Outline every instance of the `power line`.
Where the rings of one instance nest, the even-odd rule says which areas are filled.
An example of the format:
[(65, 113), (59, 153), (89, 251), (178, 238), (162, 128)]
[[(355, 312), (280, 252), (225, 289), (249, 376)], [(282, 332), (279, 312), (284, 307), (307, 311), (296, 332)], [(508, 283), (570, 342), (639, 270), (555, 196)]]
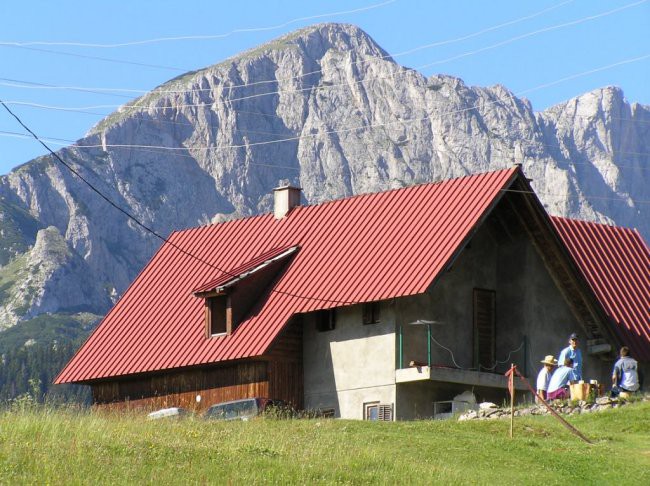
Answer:
[[(314, 134), (292, 136), (279, 139), (248, 143), (228, 145), (203, 147), (191, 147), (192, 150), (215, 151), (230, 149), (249, 148), (255, 146), (259, 146), (296, 141), (300, 140), (313, 138), (325, 135), (346, 133), (359, 130), (364, 130), (397, 125), (403, 125), (430, 120), (434, 115), (441, 116), (456, 114), (471, 111), (491, 105), (504, 102), (502, 98), (496, 98), (495, 100), (441, 113), (431, 113), (422, 117), (383, 123), (368, 124), (352, 127), (334, 130), (328, 130)], [(95, 148), (141, 148), (156, 149), (176, 151), (183, 151), (191, 149), (186, 147), (172, 147), (129, 144), (102, 144), (96, 145), (81, 145), (78, 147)], [(547, 87), (549, 83), (525, 90), (528, 93)], [(575, 77), (592, 73), (593, 69), (586, 72), (573, 75)], [(516, 93), (508, 98), (512, 99), (521, 93)], [(621, 65), (619, 61), (616, 65)], [(638, 61), (639, 58), (633, 58)]]
[[(568, 0), (541, 10), (529, 15), (522, 17), (455, 38), (421, 45), (409, 49), (392, 55), (388, 54), (379, 56), (375, 56), (371, 59), (354, 61), (352, 64), (357, 65), (365, 64), (379, 59), (396, 58), (422, 50), (463, 41), (486, 33), (536, 17), (565, 5), (575, 0)], [(315, 74), (322, 73), (322, 68), (299, 75), (288, 77), (224, 86), (224, 89), (232, 90), (234, 89), (278, 82), (296, 80)], [(155, 93), (176, 94), (210, 91), (213, 88), (194, 88), (187, 90), (169, 90), (155, 89)], [(122, 88), (90, 88), (90, 89), (101, 91), (118, 91), (143, 94), (149, 93), (152, 90), (142, 90)], [(89, 88), (61, 86), (47, 85), (47, 89), (59, 89), (84, 90)]]
[(0, 85), (8, 87), (26, 89), (54, 89), (74, 91), (88, 93), (131, 99), (131, 96), (108, 92), (106, 88), (92, 88), (72, 87), (66, 86), (66, 87), (30, 81), (25, 81), (8, 78), (0, 78)]
[(571, 21), (547, 27), (517, 36), (470, 52), (461, 54), (439, 61), (419, 66), (417, 69), (421, 69), (467, 57), (479, 53), (494, 49), (511, 43), (520, 40), (540, 34), (570, 26), (576, 25), (614, 14), (619, 12), (648, 2), (648, 0), (639, 0), (639, 1), (627, 4), (617, 8)]
[(603, 196), (596, 196), (584, 195), (576, 194), (576, 196), (564, 195), (556, 194), (544, 193), (529, 191), (510, 189), (502, 189), (501, 192), (510, 192), (515, 193), (530, 194), (538, 196), (550, 197), (554, 197), (568, 199), (575, 197), (589, 200), (590, 199), (611, 200), (620, 201), (626, 199), (630, 200), (636, 203), (643, 204), (650, 204), (650, 200), (637, 200), (627, 197), (621, 196), (621, 198), (615, 198)]
[[(421, 69), (445, 63), (506, 45), (519, 40), (558, 29), (579, 24), (601, 18), (648, 2), (648, 0), (640, 0), (623, 6), (600, 13), (526, 33), (479, 49), (463, 53), (446, 59), (417, 66), (412, 69)], [(224, 100), (230, 103), (272, 95), (291, 94), (300, 93), (314, 89), (314, 85), (293, 90), (280, 90)], [(207, 107), (211, 104), (195, 104), (160, 106), (126, 105), (126, 108), (133, 110), (162, 109), (188, 107)], [(351, 84), (365, 84), (366, 82), (387, 79), (394, 79), (395, 75), (411, 73), (410, 69), (399, 66), (398, 69), (385, 76), (371, 77), (356, 81)], [(75, 107), (75, 109), (84, 110), (121, 107), (123, 105), (95, 105), (86, 107)], [(333, 89), (343, 86), (351, 86), (349, 82), (317, 87), (320, 91)], [(387, 56), (376, 56), (367, 61), (372, 62)], [(285, 79), (298, 79), (312, 73), (310, 73)], [(236, 87), (250, 86), (256, 82), (247, 85), (230, 87), (230, 91)], [(22, 102), (9, 102), (11, 104), (25, 104)], [(159, 92), (155, 90), (151, 94), (158, 94)]]
[(99, 61), (145, 67), (166, 70), (170, 70), (180, 72), (186, 72), (191, 71), (188, 69), (170, 66), (147, 63), (133, 61), (121, 60), (103, 57), (81, 54), (34, 47), (30, 47), (7, 45), (0, 45), (0, 47), (5, 47), (46, 53), (94, 60), (99, 60)]
[[(88, 146), (80, 145), (69, 146), (77, 142), (73, 140), (45, 136), (41, 136), (41, 139), (49, 141), (62, 147), (79, 148), (99, 148), (99, 145)], [(514, 140), (515, 144), (526, 145), (530, 147), (535, 147), (539, 146), (562, 149), (566, 149), (566, 146), (546, 143), (540, 141), (526, 140)], [(152, 146), (151, 150), (127, 144), (126, 148), (132, 148), (135, 150), (164, 154), (166, 149), (171, 149), (171, 147), (160, 147)], [(650, 156), (650, 152), (642, 152), (617, 150), (614, 152), (603, 151), (608, 155), (615, 156), (620, 154), (629, 155)], [(31, 140), (33, 137), (22, 133), (0, 130), (0, 135)], [(614, 167), (620, 169), (646, 170), (650, 170), (650, 167), (646, 167), (629, 165), (625, 165), (614, 163)], [(247, 164), (254, 165), (261, 165), (278, 168), (286, 168), (300, 171), (300, 167), (295, 167), (247, 162)], [(264, 132), (238, 129), (234, 129), (235, 132), (248, 133), (255, 133), (275, 135), (273, 132)], [(570, 165), (582, 165), (594, 167), (596, 164), (592, 162), (580, 162), (570, 161)], [(193, 158), (195, 157), (185, 154), (174, 154), (178, 156)], [(185, 150), (190, 150), (195, 147), (185, 147)], [(113, 147), (109, 144), (107, 148)]]
[(35, 46), (64, 46), (79, 47), (102, 48), (115, 48), (183, 40), (209, 40), (226, 38), (238, 33), (262, 32), (280, 29), (296, 23), (315, 20), (323, 18), (358, 13), (383, 7), (396, 2), (398, 0), (388, 0), (383, 2), (359, 8), (348, 10), (295, 18), (279, 24), (263, 27), (238, 28), (222, 34), (192, 35), (165, 37), (109, 44), (75, 42), (33, 41), (24, 42), (8, 41), (1, 41), (0, 45), (20, 47)]
[[(230, 277), (236, 278), (237, 276), (212, 264), (201, 258), (185, 250), (146, 225), (129, 212), (122, 208), (91, 183), (69, 164), (67, 163), (45, 143), (28, 127), (23, 122), (1, 99), (0, 103), (21, 126), (28, 132), (58, 161), (110, 205), (146, 231), (183, 254), (192, 258)], [(271, 288), (271, 292), (301, 299), (341, 304), (355, 304), (360, 302), (352, 301), (342, 301), (299, 295)]]

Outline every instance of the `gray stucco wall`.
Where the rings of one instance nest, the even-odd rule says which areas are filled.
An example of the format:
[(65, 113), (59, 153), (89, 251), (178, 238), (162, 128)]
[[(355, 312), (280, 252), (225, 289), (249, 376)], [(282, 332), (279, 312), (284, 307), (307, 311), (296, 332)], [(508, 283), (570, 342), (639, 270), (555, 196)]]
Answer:
[[(426, 327), (407, 324), (420, 319), (441, 321), (439, 325), (432, 325), (432, 336), (441, 344), (451, 349), (457, 364), (464, 368), (475, 368), (473, 356), (473, 288), (494, 290), (496, 294), (496, 359), (505, 361), (510, 352), (520, 347), (526, 338), (526, 345), (511, 355), (507, 362), (498, 366), (496, 371), (505, 371), (512, 361), (530, 376), (534, 376), (539, 368), (539, 361), (547, 354), (557, 355), (566, 344), (568, 335), (574, 331), (584, 336), (581, 327), (549, 274), (537, 252), (524, 234), (516, 242), (497, 245), (491, 238), (487, 229), (481, 229), (476, 235), (469, 249), (463, 252), (450, 270), (427, 293), (396, 300), (397, 325), (402, 325), (405, 365), (411, 360), (427, 362)], [(602, 380), (609, 372), (611, 362), (603, 363), (600, 359), (585, 356), (585, 377)], [(432, 347), (432, 363), (453, 366), (450, 353), (434, 343)]]
[(374, 402), (395, 405), (395, 323), (392, 305), (388, 302), (382, 302), (380, 323), (363, 325), (362, 320), (362, 305), (357, 305), (337, 309), (336, 326), (334, 330), (323, 332), (317, 331), (314, 315), (305, 315), (303, 332), (305, 409), (334, 409), (336, 417), (363, 419), (364, 404)]
[[(571, 332), (584, 333), (526, 233), (511, 221), (506, 235), (489, 219), (495, 217), (494, 213), (479, 230), (448, 271), (424, 294), (405, 297), (382, 303), (382, 322), (365, 327), (361, 322), (361, 305), (339, 309), (337, 329), (318, 334), (312, 317), (305, 320), (304, 341), (305, 369), (305, 403), (308, 408), (335, 408), (337, 416), (348, 418), (363, 418), (363, 403), (371, 401), (395, 403), (395, 414), (400, 420), (431, 416), (434, 401), (451, 399), (459, 393), (472, 387), (431, 382), (417, 382), (395, 385), (395, 365), (399, 366), (400, 352), (399, 342), (401, 333), (403, 367), (411, 361), (427, 363), (427, 341), (426, 326), (410, 325), (419, 319), (440, 321), (432, 326), (432, 336), (431, 355), (433, 365), (454, 366), (451, 354), (460, 368), (475, 369), (473, 315), (473, 290), (477, 288), (496, 291), (496, 359), (505, 362), (496, 366), (495, 372), (503, 373), (513, 363), (533, 381), (541, 366), (540, 361), (547, 354), (558, 356)], [(586, 343), (583, 339), (584, 377), (608, 384), (613, 362), (587, 356)], [(505, 397), (505, 390), (493, 388), (473, 388), (478, 399), (500, 403)]]

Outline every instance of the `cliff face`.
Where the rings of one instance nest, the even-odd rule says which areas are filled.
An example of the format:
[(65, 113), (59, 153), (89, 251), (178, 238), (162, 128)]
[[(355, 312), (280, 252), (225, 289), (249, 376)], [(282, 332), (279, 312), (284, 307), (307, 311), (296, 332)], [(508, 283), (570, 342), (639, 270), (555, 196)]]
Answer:
[[(58, 153), (115, 202), (161, 234), (182, 228), (271, 210), (271, 189), (284, 179), (300, 185), (309, 203), (521, 164), (550, 213), (638, 227), (647, 238), (650, 233), (648, 206), (634, 200), (649, 201), (650, 107), (627, 103), (619, 89), (608, 87), (584, 95), (540, 113), (500, 85), (488, 88), (467, 87), (460, 79), (441, 75), (427, 78), (413, 70), (398, 65), (365, 33), (350, 25), (324, 24), (304, 29), (216, 65), (175, 78), (106, 118), (74, 145)], [(106, 312), (161, 243), (131, 222), (48, 156), (30, 161), (0, 179), (0, 252), (1, 326), (6, 327), (43, 312)], [(26, 291), (25, 278), (34, 283), (35, 290)]]

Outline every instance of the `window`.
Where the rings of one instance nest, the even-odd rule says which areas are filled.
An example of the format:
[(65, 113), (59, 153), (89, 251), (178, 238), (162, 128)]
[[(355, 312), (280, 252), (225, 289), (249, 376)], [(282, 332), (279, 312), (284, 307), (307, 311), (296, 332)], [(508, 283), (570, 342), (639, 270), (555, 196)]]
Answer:
[(369, 303), (364, 303), (362, 307), (362, 319), (364, 325), (373, 324), (380, 322), (380, 302), (371, 302)]
[(208, 331), (209, 336), (228, 334), (231, 330), (231, 312), (229, 298), (227, 295), (221, 295), (219, 296), (211, 297), (206, 299), (206, 307)]
[(324, 409), (320, 409), (318, 417), (322, 418), (334, 418), (335, 416), (335, 409), (333, 408), (326, 408)]
[(393, 421), (393, 408), (392, 404), (382, 404), (379, 402), (370, 402), (364, 404), (364, 419), (372, 421)]
[(336, 323), (336, 309), (330, 309), (328, 310), (323, 310), (315, 312), (316, 321), (316, 325), (317, 331), (322, 332), (330, 331), (335, 329)]
[(474, 289), (473, 300), (474, 352), (474, 361), (479, 370), (493, 367), (495, 362), (496, 341), (495, 336), (495, 306), (496, 294), (494, 290)]

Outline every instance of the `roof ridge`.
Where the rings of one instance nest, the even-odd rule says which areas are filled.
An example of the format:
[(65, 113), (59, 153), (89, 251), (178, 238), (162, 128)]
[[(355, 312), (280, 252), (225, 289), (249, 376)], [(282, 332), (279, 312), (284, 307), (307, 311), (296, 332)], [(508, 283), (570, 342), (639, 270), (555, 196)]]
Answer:
[[(354, 199), (394, 193), (395, 192), (409, 190), (425, 186), (430, 186), (447, 183), (466, 178), (471, 178), (484, 176), (490, 174), (515, 170), (517, 166), (512, 167), (487, 171), (477, 173), (467, 174), (449, 179), (441, 179), (434, 181), (423, 182), (403, 187), (364, 193), (355, 194), (340, 198), (323, 201), (315, 204), (310, 204), (297, 206), (289, 213), (288, 218), (295, 211), (324, 206)], [(229, 223), (245, 221), (250, 219), (266, 217), (272, 215), (272, 211), (262, 213), (215, 223), (209, 223), (204, 225), (192, 226), (174, 230), (171, 234), (200, 229), (215, 227), (220, 227)]]

